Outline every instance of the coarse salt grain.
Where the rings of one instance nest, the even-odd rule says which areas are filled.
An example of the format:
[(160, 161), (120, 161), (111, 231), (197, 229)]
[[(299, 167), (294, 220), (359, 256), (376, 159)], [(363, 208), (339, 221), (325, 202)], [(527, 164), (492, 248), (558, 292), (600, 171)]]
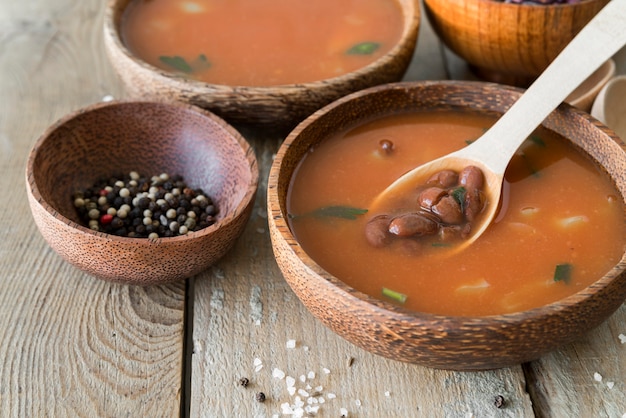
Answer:
[(291, 349), (296, 347), (296, 340), (292, 339), (291, 339), (286, 342), (286, 348), (290, 348)]
[(309, 380), (310, 379), (314, 379), (316, 376), (316, 375), (314, 371), (309, 371), (307, 376)]
[(303, 389), (298, 389), (297, 393), (304, 397), (309, 397), (309, 393)]
[(594, 375), (594, 380), (598, 382), (601, 382), (602, 380), (602, 375), (601, 375), (597, 372), (595, 372)]
[(346, 408), (340, 408), (340, 416), (343, 417), (348, 417), (348, 412)]
[(360, 399), (356, 399), (355, 401), (355, 405), (357, 406), (361, 406), (361, 402)]
[(287, 376), (286, 379), (286, 384), (288, 388), (290, 387), (294, 387), (296, 380), (296, 379), (291, 376)]
[(328, 393), (327, 396), (328, 399), (332, 399), (336, 398), (336, 394), (332, 393)]
[(272, 373), (273, 377), (274, 377), (278, 379), (282, 379), (285, 377), (285, 373), (281, 370), (277, 368), (274, 368)]
[(297, 389), (293, 386), (289, 387), (288, 386), (287, 390), (290, 396), (293, 396), (295, 394), (296, 390)]
[(330, 369), (326, 368), (323, 368), (323, 372), (326, 374), (330, 374)]
[(610, 381), (606, 383), (606, 384), (609, 389), (612, 389), (614, 386), (614, 382)]
[(626, 335), (624, 334), (620, 334), (618, 337), (620, 341), (622, 344), (626, 344)]
[(301, 375), (299, 379), (300, 379), (300, 381), (304, 383), (306, 381), (306, 377), (305, 375)]
[(390, 397), (390, 391), (385, 391), (384, 394), (384, 396), (389, 397)]
[(262, 364), (262, 362), (259, 358), (255, 358), (254, 361), (254, 366), (257, 366)]

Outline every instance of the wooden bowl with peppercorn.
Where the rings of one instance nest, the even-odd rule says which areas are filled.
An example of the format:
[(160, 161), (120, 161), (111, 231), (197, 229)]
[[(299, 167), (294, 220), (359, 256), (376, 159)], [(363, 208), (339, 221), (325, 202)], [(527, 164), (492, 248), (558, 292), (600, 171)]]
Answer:
[(93, 276), (110, 281), (132, 284), (153, 285), (187, 278), (204, 270), (227, 252), (241, 233), (251, 213), (258, 182), (258, 170), (254, 151), (238, 132), (212, 113), (191, 105), (148, 102), (112, 102), (92, 105), (66, 116), (47, 129), (35, 144), (29, 155), (26, 172), (27, 193), (33, 217), (44, 238), (64, 259)]
[(607, 4), (608, 0), (424, 0), (425, 13), (435, 32), (448, 48), (466, 61), (475, 73), (484, 80), (526, 87), (537, 77), (595, 14)]
[[(457, 253), (454, 246), (463, 240), (455, 237), (455, 221), (444, 220), (445, 211), (433, 210), (450, 196), (446, 194), (430, 207), (431, 190), (441, 197), (444, 182), (453, 187), (454, 204), (462, 208), (470, 189), (481, 190), (478, 176), (472, 186), (458, 173), (436, 176), (426, 189), (406, 188), (409, 212), (369, 213), (368, 206), (382, 190), (411, 168), (460, 148), (479, 136), (521, 96), (521, 89), (483, 82), (435, 81), (398, 83), (362, 90), (324, 107), (297, 126), (283, 142), (272, 165), (268, 183), (268, 221), (275, 258), (287, 282), (310, 312), (336, 333), (365, 350), (391, 359), (444, 369), (471, 370), (499, 368), (528, 362), (579, 338), (610, 316), (626, 300), (626, 172), (626, 146), (613, 132), (586, 113), (567, 104), (561, 104), (525, 142), (506, 170), (504, 195), (498, 216), (479, 239)], [(598, 203), (598, 210), (585, 207), (590, 202)], [(593, 177), (598, 189), (585, 182)], [(421, 223), (404, 221), (418, 217)]]
[[(111, 0), (107, 5), (104, 23), (105, 47), (111, 62), (131, 96), (153, 100), (178, 100), (206, 108), (234, 124), (260, 125), (286, 131), (320, 107), (348, 93), (379, 84), (401, 80), (410, 62), (417, 42), (420, 19), (420, 9), (418, 0), (390, 0), (364, 5), (331, 1), (313, 2), (252, 2), (244, 4), (229, 2), (208, 7), (203, 2), (193, 1), (186, 2)], [(322, 72), (308, 73), (318, 67)], [(377, 39), (388, 32), (389, 38)], [(363, 33), (363, 29), (372, 30), (371, 34)], [(374, 6), (383, 8), (367, 12)], [(142, 31), (133, 31), (133, 24)]]

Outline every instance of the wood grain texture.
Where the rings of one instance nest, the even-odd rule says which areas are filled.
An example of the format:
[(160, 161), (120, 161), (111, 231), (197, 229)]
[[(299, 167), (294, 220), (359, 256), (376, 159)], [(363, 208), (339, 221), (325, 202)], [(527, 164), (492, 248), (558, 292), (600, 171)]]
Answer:
[(4, 196), (0, 206), (0, 368), (0, 417), (41, 417), (66, 416), (93, 417), (178, 416), (180, 410), (185, 283), (161, 287), (137, 288), (106, 284), (83, 274), (66, 263), (47, 246), (37, 230), (29, 213), (24, 178), (26, 156), (34, 141), (48, 125), (70, 111), (100, 100), (107, 94), (121, 95), (121, 87), (107, 61), (101, 43), (102, 1), (15, 2), (0, 0), (0, 165), (3, 169), (0, 184)]

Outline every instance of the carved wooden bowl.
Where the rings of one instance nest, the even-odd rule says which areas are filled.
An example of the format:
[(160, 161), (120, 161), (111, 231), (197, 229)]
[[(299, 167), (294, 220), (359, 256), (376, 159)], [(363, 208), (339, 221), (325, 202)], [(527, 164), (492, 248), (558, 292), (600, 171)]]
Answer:
[[(439, 109), (465, 110), (489, 114), (501, 114), (520, 96), (519, 89), (487, 83), (446, 81), (401, 83), (375, 87), (347, 96), (318, 111), (296, 127), (282, 145), (273, 164), (268, 183), (269, 228), (275, 257), (286, 280), (310, 312), (336, 333), (365, 350), (393, 359), (438, 368), (461, 370), (488, 369), (509, 366), (536, 359), (543, 354), (578, 338), (610, 316), (626, 299), (626, 253), (612, 270), (585, 289), (557, 302), (535, 309), (509, 314), (475, 317), (447, 316), (410, 311), (391, 303), (373, 298), (352, 288), (327, 272), (305, 253), (291, 232), (287, 220), (286, 197), (294, 171), (304, 154), (314, 145), (335, 132), (359, 125), (376, 117), (405, 111)], [(547, 118), (543, 126), (563, 135), (601, 166), (617, 185), (622, 201), (626, 201), (626, 147), (612, 132), (584, 112), (564, 104)]]
[[(111, 281), (133, 284), (151, 285), (187, 278), (204, 270), (227, 252), (241, 233), (251, 213), (258, 182), (258, 169), (254, 151), (240, 134), (219, 118), (205, 110), (190, 105), (143, 102), (112, 102), (92, 105), (66, 116), (47, 129), (35, 144), (29, 155), (26, 172), (27, 193), (34, 220), (47, 243), (67, 261), (93, 276)], [(83, 225), (73, 204), (72, 195), (76, 190), (90, 188), (97, 179), (134, 171), (149, 176), (165, 173), (182, 175), (186, 184), (193, 188), (202, 188), (214, 201), (218, 209), (216, 222), (206, 228), (180, 236), (154, 239), (121, 237), (94, 231)]]
[(233, 86), (204, 83), (184, 78), (147, 64), (132, 54), (120, 39), (120, 23), (124, 11), (131, 0), (111, 0), (106, 8), (104, 33), (105, 47), (111, 62), (124, 84), (131, 97), (148, 98), (152, 100), (177, 100), (193, 104), (207, 109), (235, 124), (249, 124), (288, 130), (319, 108), (344, 95), (370, 86), (401, 80), (412, 58), (417, 41), (420, 17), (419, 0), (399, 0), (403, 14), (403, 31), (400, 41), (391, 51), (373, 63), (356, 71), (332, 78), (313, 82), (263, 87)]
[(526, 86), (539, 75), (580, 30), (609, 0), (583, 0), (579, 3), (542, 5), (505, 3), (497, 0), (425, 0), (424, 4), (426, 15), (434, 30), (447, 47), (469, 63), (478, 76), (486, 80), (521, 86)]

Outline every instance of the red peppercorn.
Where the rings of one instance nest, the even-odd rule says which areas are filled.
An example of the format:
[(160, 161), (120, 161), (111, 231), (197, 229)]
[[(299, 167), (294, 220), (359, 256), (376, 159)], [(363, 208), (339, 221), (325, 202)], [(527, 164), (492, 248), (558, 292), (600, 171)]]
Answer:
[(108, 192), (106, 189), (101, 189), (99, 192), (99, 195), (101, 196), (105, 196), (109, 193)]
[(105, 214), (100, 217), (100, 223), (104, 225), (107, 225), (111, 223), (113, 219), (113, 216), (109, 214)]

